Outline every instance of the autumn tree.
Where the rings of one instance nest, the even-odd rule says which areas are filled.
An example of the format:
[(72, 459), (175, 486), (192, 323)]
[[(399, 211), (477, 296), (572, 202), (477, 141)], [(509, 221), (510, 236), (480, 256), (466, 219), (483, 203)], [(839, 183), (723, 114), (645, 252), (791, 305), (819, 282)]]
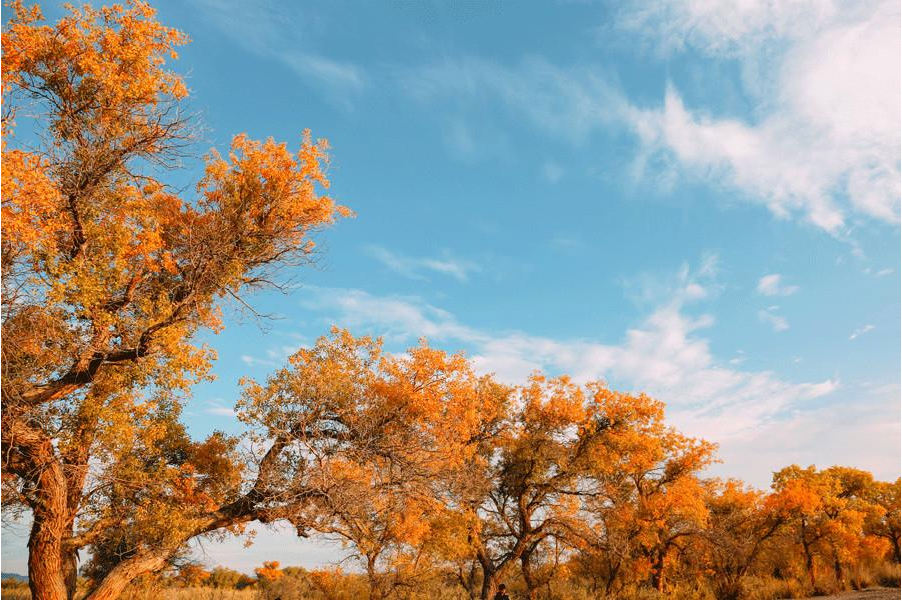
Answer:
[(431, 565), (427, 550), (431, 529), (431, 510), (436, 504), (431, 495), (417, 490), (416, 478), (406, 479), (402, 471), (392, 467), (389, 461), (379, 460), (369, 464), (342, 466), (335, 475), (340, 481), (343, 488), (341, 495), (318, 499), (314, 529), (351, 547), (353, 551), (349, 559), (356, 559), (364, 567), (369, 587), (369, 598), (376, 599), (397, 596), (397, 589), (411, 590), (416, 587), (424, 569)]
[[(600, 382), (579, 386), (566, 377), (548, 379), (538, 373), (515, 391), (514, 407), (503, 428), (481, 446), (482, 461), (469, 463), (462, 477), (458, 475), (449, 506), (459, 513), (459, 522), (469, 525), (465, 538), (481, 579), (480, 596), (491, 599), (501, 579), (515, 567), (522, 575), (529, 597), (535, 597), (547, 578), (548, 557), (556, 564), (561, 557), (552, 543), (570, 539), (577, 548), (598, 543), (598, 521), (591, 517), (600, 513), (615, 496), (620, 507), (639, 507), (630, 511), (630, 524), (639, 524), (638, 510), (646, 521), (644, 529), (631, 533), (632, 538), (645, 535), (656, 559), (667, 556), (694, 508), (690, 477), (708, 462), (712, 446), (680, 435), (663, 424), (663, 405), (646, 397), (613, 392)], [(662, 518), (669, 531), (651, 530), (649, 524), (658, 524)]]
[(635, 579), (647, 578), (649, 583), (660, 592), (664, 589), (667, 572), (690, 539), (700, 535), (706, 526), (708, 514), (704, 502), (704, 491), (697, 474), (712, 462), (716, 445), (686, 436), (667, 425), (664, 420), (664, 404), (645, 395), (629, 395), (598, 387), (595, 397), (608, 428), (595, 459), (593, 475), (597, 483), (595, 494), (587, 498), (590, 532), (581, 531), (579, 522), (571, 531), (580, 539), (582, 546), (608, 555), (608, 590), (621, 574), (627, 572)]
[(703, 533), (707, 566), (711, 568), (714, 592), (721, 599), (741, 598), (744, 593), (744, 581), (765, 549), (768, 541), (773, 540), (786, 520), (786, 516), (776, 507), (773, 499), (760, 491), (744, 486), (742, 482), (732, 479), (727, 481), (715, 480), (708, 482), (705, 500), (708, 511), (708, 523)]
[(900, 496), (900, 485), (902, 481), (898, 478), (893, 482), (885, 482), (875, 481), (865, 493), (868, 500), (881, 510), (869, 513), (865, 526), (867, 532), (874, 536), (882, 538), (889, 543), (892, 553), (892, 559), (898, 564), (902, 559), (900, 552), (900, 530), (902, 526), (900, 518), (900, 506), (902, 506), (902, 496)]
[(279, 567), (281, 562), (275, 561), (265, 561), (261, 567), (255, 568), (255, 573), (258, 579), (262, 581), (276, 581), (282, 578), (284, 575), (281, 569)]
[(183, 586), (192, 587), (204, 586), (208, 581), (211, 574), (200, 565), (194, 562), (190, 562), (180, 567), (177, 576), (176, 581)]
[(572, 497), (576, 492), (580, 470), (584, 470), (597, 426), (582, 389), (566, 378), (548, 380), (537, 373), (526, 386), (516, 389), (514, 406), (518, 407), (495, 434), (481, 445), (479, 460), (467, 463), (449, 484), (448, 506), (459, 514), (460, 523), (468, 525), (465, 535), (471, 561), (478, 567), (480, 578), (479, 595), (484, 599), (493, 597), (505, 573), (513, 569), (521, 570), (530, 596), (535, 595), (539, 585), (534, 573), (537, 550), (573, 508)]
[(314, 347), (301, 350), (290, 358), (289, 366), (273, 374), (264, 385), (248, 381), (244, 398), (239, 404), (239, 417), (253, 427), (258, 439), (293, 448), (292, 459), (280, 465), (279, 477), (291, 482), (305, 482), (312, 501), (294, 516), (296, 526), (339, 537), (352, 545), (366, 570), (372, 597), (388, 596), (400, 586), (408, 586), (421, 564), (423, 549), (429, 547), (442, 476), (472, 461), (479, 446), (503, 414), (507, 390), (486, 377), (477, 377), (465, 357), (450, 355), (421, 344), (400, 357), (384, 353), (381, 341), (335, 329), (330, 337), (320, 339)]
[[(219, 330), (222, 299), (242, 299), (249, 290), (272, 283), (277, 268), (309, 261), (313, 248), (311, 234), (347, 212), (318, 191), (328, 185), (323, 170), (327, 147), (305, 134), (297, 154), (271, 140), (261, 143), (236, 135), (226, 157), (211, 150), (194, 195), (180, 196), (160, 179), (190, 151), (190, 130), (181, 105), (188, 92), (181, 78), (165, 66), (188, 37), (155, 21), (153, 8), (140, 0), (100, 9), (72, 7), (56, 25), (43, 24), (40, 10), (15, 0), (3, 32), (2, 273), (2, 466), (5, 490), (30, 510), (29, 582), (34, 598), (65, 598), (74, 595), (77, 552), (88, 546), (121, 549), (91, 595), (112, 596), (132, 577), (153, 564), (134, 559), (143, 553), (129, 544), (127, 531), (139, 520), (151, 525), (156, 511), (171, 510), (175, 501), (191, 508), (185, 520), (156, 538), (168, 554), (189, 536), (219, 528), (219, 501), (234, 500), (235, 490), (218, 490), (203, 466), (189, 461), (192, 453), (213, 451), (216, 439), (203, 451), (185, 438), (174, 444), (163, 431), (176, 429), (181, 398), (193, 382), (207, 376), (213, 351), (191, 342), (201, 328)], [(231, 463), (227, 471), (242, 471), (224, 444), (214, 464)], [(150, 454), (146, 466), (128, 456), (138, 448)], [(23, 140), (14, 137), (16, 121), (28, 121)], [(254, 513), (233, 507), (227, 521)]]
[(218, 566), (210, 570), (206, 583), (207, 586), (219, 589), (235, 589), (239, 590), (250, 586), (254, 583), (254, 579), (238, 571), (220, 566)]
[(868, 497), (874, 482), (871, 473), (852, 468), (834, 467), (819, 471), (813, 466), (803, 468), (793, 465), (774, 473), (775, 502), (787, 517), (787, 526), (793, 540), (801, 549), (811, 590), (817, 590), (817, 571), (819, 563), (829, 567), (835, 580), (840, 586), (845, 587), (847, 569), (868, 555), (882, 555), (890, 545), (885, 539), (868, 535), (865, 529), (865, 522), (878, 519), (885, 511)]

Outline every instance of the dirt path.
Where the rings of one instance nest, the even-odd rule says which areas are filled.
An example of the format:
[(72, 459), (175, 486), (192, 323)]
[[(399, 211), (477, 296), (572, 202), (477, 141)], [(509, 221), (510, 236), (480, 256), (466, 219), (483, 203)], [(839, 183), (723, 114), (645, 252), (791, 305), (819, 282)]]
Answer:
[(882, 587), (872, 587), (866, 589), (855, 591), (849, 591), (828, 596), (815, 597), (812, 599), (837, 599), (860, 600), (899, 599), (902, 594), (902, 589), (898, 588)]

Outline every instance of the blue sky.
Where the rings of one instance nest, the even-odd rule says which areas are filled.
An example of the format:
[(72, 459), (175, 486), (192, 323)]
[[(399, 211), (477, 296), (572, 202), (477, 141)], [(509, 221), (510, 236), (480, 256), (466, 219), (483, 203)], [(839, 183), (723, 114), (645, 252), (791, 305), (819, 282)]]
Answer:
[[(900, 107), (898, 3), (806, 0), (790, 3), (675, 0), (662, 2), (282, 2), (259, 0), (157, 1), (161, 21), (186, 31), (193, 40), (174, 67), (185, 75), (204, 129), (201, 148), (224, 147), (235, 132), (297, 143), (304, 127), (333, 146), (331, 194), (358, 214), (321, 235), (318, 265), (289, 274), (298, 284), (287, 293), (254, 296), (255, 307), (279, 318), (264, 324), (233, 310), (223, 334), (202, 337), (219, 351), (215, 382), (199, 386), (184, 414), (193, 434), (241, 430), (231, 412), (241, 375), (265, 378), (288, 354), (339, 324), (359, 334), (383, 334), (390, 349), (401, 350), (424, 335), (437, 347), (468, 352), (480, 368), (513, 383), (536, 368), (586, 379), (603, 378), (616, 388), (646, 391), (667, 403), (669, 419), (680, 429), (720, 443), (722, 463), (711, 471), (767, 487), (772, 471), (790, 463), (855, 465), (892, 480), (900, 475)], [(204, 544), (200, 558), (248, 570), (265, 559), (310, 566), (336, 560), (342, 551), (262, 528), (255, 546), (245, 551), (238, 540)], [(3, 570), (25, 571), (24, 526), (4, 528)], [(181, 185), (197, 179), (197, 164), (171, 181)]]

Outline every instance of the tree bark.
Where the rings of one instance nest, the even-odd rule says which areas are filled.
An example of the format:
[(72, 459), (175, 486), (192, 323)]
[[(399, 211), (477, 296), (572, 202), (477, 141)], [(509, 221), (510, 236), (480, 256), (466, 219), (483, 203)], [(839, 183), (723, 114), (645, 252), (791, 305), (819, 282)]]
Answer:
[(385, 596), (382, 593), (379, 581), (379, 577), (376, 566), (376, 558), (368, 556), (367, 559), (367, 575), (369, 586), (369, 593), (370, 599), (381, 599)]
[(63, 523), (54, 519), (52, 512), (36, 511), (34, 516), (28, 544), (28, 552), (29, 587), (33, 599), (68, 599), (68, 592), (64, 575), (64, 564), (61, 550), (61, 531)]
[(154, 571), (163, 567), (171, 556), (175, 553), (175, 549), (165, 551), (147, 550), (121, 562), (107, 574), (105, 578), (91, 591), (87, 598), (93, 600), (99, 599), (106, 600), (117, 599), (132, 580), (142, 574)]
[(499, 582), (498, 583), (499, 573), (491, 571), (487, 572), (484, 571), (481, 592), (481, 599), (486, 600), (493, 599), (497, 591)]
[(665, 585), (665, 564), (666, 552), (658, 552), (653, 568), (652, 577), (652, 585), (658, 593), (663, 594)]
[(521, 561), (521, 570), (527, 590), (527, 597), (531, 600), (537, 598), (537, 593), (538, 585), (532, 571), (531, 558), (534, 547), (523, 554), (520, 559)]
[(78, 551), (75, 549), (64, 549), (62, 555), (64, 580), (67, 592), (67, 599), (75, 599), (77, 588), (78, 558)]
[(63, 542), (68, 524), (67, 483), (63, 467), (56, 457), (52, 441), (41, 431), (7, 413), (3, 417), (3, 436), (2, 443), (4, 462), (3, 467), (23, 479), (33, 516), (28, 545), (29, 586), (33, 599), (69, 599), (65, 578), (63, 549)]

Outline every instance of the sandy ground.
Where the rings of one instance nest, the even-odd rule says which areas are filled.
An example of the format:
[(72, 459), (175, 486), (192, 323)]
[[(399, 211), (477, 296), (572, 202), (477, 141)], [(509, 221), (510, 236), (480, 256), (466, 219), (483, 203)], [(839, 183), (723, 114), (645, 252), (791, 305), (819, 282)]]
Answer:
[(896, 599), (898, 600), (902, 594), (902, 589), (898, 588), (880, 587), (873, 587), (857, 591), (849, 591), (828, 596), (816, 597), (812, 599), (838, 599), (861, 600)]

